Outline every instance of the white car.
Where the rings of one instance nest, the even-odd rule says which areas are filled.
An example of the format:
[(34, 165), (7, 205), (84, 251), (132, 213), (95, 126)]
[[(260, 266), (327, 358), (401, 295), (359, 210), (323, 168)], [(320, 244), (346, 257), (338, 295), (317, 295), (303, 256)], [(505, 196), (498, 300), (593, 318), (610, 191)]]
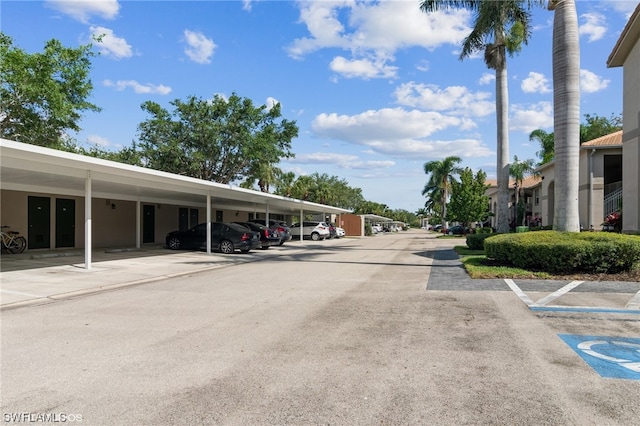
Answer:
[(337, 238), (344, 237), (346, 234), (344, 228), (338, 227), (336, 227), (336, 236)]
[[(315, 241), (320, 240), (328, 239), (330, 237), (330, 233), (329, 226), (325, 222), (311, 221), (303, 221), (303, 238), (307, 238)], [(295, 223), (290, 226), (291, 234), (293, 239), (299, 239), (300, 235), (300, 223)]]

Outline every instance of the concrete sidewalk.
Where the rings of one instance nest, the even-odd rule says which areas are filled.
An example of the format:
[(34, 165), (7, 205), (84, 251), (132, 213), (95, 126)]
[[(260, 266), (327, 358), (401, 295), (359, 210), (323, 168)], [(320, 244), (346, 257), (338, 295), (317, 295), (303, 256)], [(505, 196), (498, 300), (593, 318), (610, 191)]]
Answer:
[[(170, 278), (197, 273), (236, 264), (263, 260), (270, 257), (296, 254), (306, 249), (306, 240), (302, 245), (298, 242), (293, 242), (266, 250), (256, 250), (246, 254), (236, 253), (229, 255), (196, 251), (172, 251), (159, 246), (146, 246), (140, 249), (97, 249), (92, 252), (92, 264), (90, 270), (85, 269), (84, 250), (70, 250), (32, 251), (15, 255), (2, 253), (0, 267), (0, 310), (32, 304), (50, 303), (50, 301), (69, 298), (83, 294), (93, 293)], [(321, 243), (340, 244), (344, 239)]]

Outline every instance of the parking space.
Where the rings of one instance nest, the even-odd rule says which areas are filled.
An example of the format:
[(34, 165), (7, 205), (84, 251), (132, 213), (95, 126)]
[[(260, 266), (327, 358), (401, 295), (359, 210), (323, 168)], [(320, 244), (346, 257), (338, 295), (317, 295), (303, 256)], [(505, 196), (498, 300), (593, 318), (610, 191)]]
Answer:
[(294, 255), (309, 250), (315, 250), (347, 243), (348, 239), (343, 238), (316, 242), (310, 241), (290, 241), (282, 246), (242, 253), (224, 254), (215, 252), (208, 255), (205, 251), (191, 250), (171, 251), (160, 245), (149, 245), (139, 249), (124, 248), (98, 249), (92, 251), (92, 266), (90, 270), (85, 269), (84, 250), (30, 251), (15, 255), (2, 254), (0, 292), (0, 302), (2, 309), (40, 303), (48, 303), (54, 300), (68, 298), (83, 294), (112, 290), (128, 286), (142, 284), (158, 280), (205, 272), (211, 270), (238, 264), (263, 260), (270, 257)]

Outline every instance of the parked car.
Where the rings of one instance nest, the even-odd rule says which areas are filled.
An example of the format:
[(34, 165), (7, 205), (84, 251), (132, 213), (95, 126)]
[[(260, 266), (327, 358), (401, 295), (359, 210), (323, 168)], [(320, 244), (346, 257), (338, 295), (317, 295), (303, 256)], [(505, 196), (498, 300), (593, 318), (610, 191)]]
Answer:
[[(259, 234), (244, 227), (233, 223), (217, 222), (211, 222), (211, 248), (226, 254), (232, 253), (236, 250), (246, 253), (261, 246)], [(185, 249), (206, 249), (206, 239), (207, 223), (201, 223), (187, 230), (181, 231), (174, 231), (167, 234), (165, 240), (166, 246), (172, 250)]]
[(340, 238), (345, 236), (346, 234), (344, 228), (338, 227), (336, 227), (336, 238)]
[[(311, 239), (315, 241), (320, 240), (324, 240), (325, 238), (329, 238), (330, 234), (329, 227), (325, 222), (311, 221), (303, 221), (302, 232), (303, 238)], [(300, 232), (301, 228), (299, 223), (291, 224), (291, 233), (292, 237), (300, 237)]]
[[(269, 227), (272, 229), (277, 230), (281, 239), (280, 244), (281, 246), (287, 241), (291, 241), (292, 237), (289, 225), (286, 222), (278, 220), (270, 219), (269, 222)], [(265, 225), (266, 223), (265, 219), (252, 219), (247, 222), (257, 223), (260, 224)]]
[(447, 230), (447, 234), (450, 235), (464, 235), (468, 233), (468, 229), (467, 229), (461, 225), (456, 225), (451, 227)]
[(440, 224), (436, 224), (438, 225), (433, 226), (432, 230), (436, 232), (441, 232), (442, 230), (442, 225)]
[(232, 222), (240, 225), (245, 227), (255, 232), (259, 232), (261, 243), (261, 248), (264, 250), (268, 249), (271, 246), (279, 246), (281, 241), (280, 235), (278, 231), (270, 228), (262, 224), (251, 222)]

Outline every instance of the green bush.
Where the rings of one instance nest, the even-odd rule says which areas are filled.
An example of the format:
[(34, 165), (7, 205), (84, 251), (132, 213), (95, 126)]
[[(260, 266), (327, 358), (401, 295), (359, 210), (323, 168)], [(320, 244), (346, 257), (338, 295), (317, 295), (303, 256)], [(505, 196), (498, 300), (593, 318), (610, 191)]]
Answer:
[(475, 233), (478, 234), (491, 234), (493, 231), (491, 227), (482, 227), (480, 228), (475, 228)]
[(505, 265), (512, 265), (524, 269), (554, 273), (584, 272), (595, 273), (615, 273), (631, 270), (636, 263), (640, 262), (640, 238), (636, 236), (596, 232), (582, 233), (575, 233), (551, 231), (540, 231), (532, 233), (500, 234), (486, 241), (484, 247), (487, 257)]
[(499, 234), (485, 233), (477, 233), (475, 234), (468, 234), (466, 237), (466, 244), (469, 249), (474, 250), (484, 250), (484, 242), (487, 238), (492, 237)]

